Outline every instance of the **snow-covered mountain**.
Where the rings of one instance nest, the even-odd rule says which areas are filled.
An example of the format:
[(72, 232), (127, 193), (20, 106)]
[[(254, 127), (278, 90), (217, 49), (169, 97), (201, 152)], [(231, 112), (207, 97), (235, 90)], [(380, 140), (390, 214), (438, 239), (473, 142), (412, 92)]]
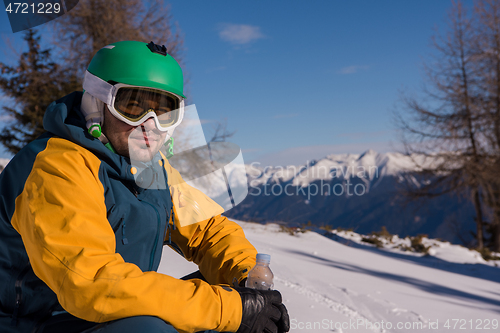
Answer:
[(274, 167), (270, 166), (265, 168), (260, 168), (258, 164), (251, 164), (255, 171), (252, 175), (261, 182), (270, 178), (275, 177), (279, 178), (285, 181), (291, 178), (308, 175), (308, 179), (312, 181), (316, 179), (335, 177), (334, 172), (328, 175), (324, 174), (324, 169), (331, 170), (337, 169), (340, 174), (352, 174), (352, 168), (378, 166), (387, 165), (389, 161), (399, 160), (393, 157), (394, 154), (377, 154), (374, 150), (369, 150), (362, 154), (335, 154), (329, 155), (322, 159), (310, 161), (303, 165), (298, 166)]
[(264, 167), (256, 163), (247, 166), (249, 185), (249, 195), (241, 204), (227, 212), (228, 216), (247, 221), (277, 221), (295, 224), (303, 224), (309, 221), (316, 225), (326, 224), (335, 227), (352, 228), (361, 233), (367, 233), (380, 230), (383, 225), (391, 232), (402, 235), (428, 234), (432, 237), (458, 242), (463, 238), (468, 242), (473, 238), (468, 230), (474, 230), (474, 211), (472, 205), (464, 198), (447, 195), (430, 200), (408, 203), (399, 190), (403, 187), (402, 173), (417, 170), (415, 160), (421, 165), (429, 165), (434, 161), (418, 156), (409, 157), (398, 153), (378, 153), (370, 149), (362, 154), (329, 155), (322, 159), (308, 162), (300, 166), (274, 167)]
[(305, 187), (319, 180), (328, 180), (341, 179), (346, 180), (355, 178), (359, 178), (367, 180), (367, 190), (376, 185), (378, 180), (387, 176), (400, 177), (402, 172), (415, 171), (419, 168), (418, 165), (430, 166), (432, 161), (421, 156), (409, 156), (398, 153), (378, 153), (373, 150), (369, 150), (361, 154), (335, 154), (329, 155), (319, 160), (308, 161), (306, 164), (298, 166), (272, 167), (274, 166), (263, 167), (256, 163), (251, 164), (247, 166), (247, 171), (251, 180), (254, 185), (261, 185), (274, 183), (278, 182), (283, 183), (290, 181), (295, 186), (300, 186)]
[[(474, 251), (435, 240), (425, 239), (424, 243), (433, 247), (428, 256), (386, 247), (376, 248), (359, 240), (364, 236), (350, 232), (333, 232), (329, 238), (312, 231), (291, 235), (275, 224), (263, 225), (237, 221), (243, 228), (246, 236), (260, 253), (271, 254), (271, 267), (275, 276), (275, 288), (281, 292), (291, 318), (291, 333), (330, 332), (352, 333), (369, 332), (385, 333), (402, 332), (498, 332), (500, 327), (500, 268), (496, 267), (500, 262), (486, 262)], [(181, 277), (198, 269), (194, 264), (186, 261), (172, 250), (165, 248), (159, 271), (175, 277)]]

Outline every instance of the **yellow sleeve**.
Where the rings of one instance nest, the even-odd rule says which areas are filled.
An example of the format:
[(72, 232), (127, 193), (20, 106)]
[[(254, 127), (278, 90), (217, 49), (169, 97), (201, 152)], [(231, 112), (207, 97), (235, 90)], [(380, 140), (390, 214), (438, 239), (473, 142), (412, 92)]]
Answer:
[[(172, 242), (179, 246), (183, 253), (185, 258), (197, 264), (204, 277), (212, 284), (233, 284), (233, 278), (240, 282), (247, 276), (249, 270), (254, 266), (257, 252), (253, 245), (247, 240), (241, 227), (236, 223), (220, 215), (225, 210), (200, 191), (183, 182), (180, 173), (168, 164), (164, 165), (167, 171), (173, 201), (175, 221), (169, 221), (175, 224), (175, 228), (170, 228), (170, 235)], [(197, 216), (214, 216), (196, 223), (191, 220)]]
[(146, 315), (159, 317), (172, 325), (181, 332), (192, 332), (210, 329), (221, 331), (236, 331), (241, 321), (241, 298), (237, 292), (224, 286), (210, 285), (200, 280), (184, 281), (155, 272), (143, 272), (134, 264), (125, 262), (115, 250), (115, 235), (106, 217), (103, 186), (99, 179), (100, 162), (93, 154), (65, 140), (56, 138), (49, 140), (47, 148), (37, 156), (33, 169), (26, 182), (24, 190), (16, 200), (16, 207), (11, 224), (21, 235), (35, 274), (55, 292), (61, 305), (70, 313), (85, 320), (96, 322), (104, 322), (132, 316)]

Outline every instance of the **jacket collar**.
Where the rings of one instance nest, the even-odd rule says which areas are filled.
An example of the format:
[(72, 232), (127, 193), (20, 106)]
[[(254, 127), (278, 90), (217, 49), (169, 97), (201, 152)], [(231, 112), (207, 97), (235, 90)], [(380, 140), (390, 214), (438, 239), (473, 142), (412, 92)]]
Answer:
[(83, 147), (90, 151), (100, 159), (105, 162), (122, 178), (130, 178), (133, 182), (133, 177), (130, 172), (131, 164), (129, 159), (112, 152), (98, 139), (90, 135), (87, 130), (85, 118), (81, 112), (80, 108), (83, 92), (74, 92), (50, 104), (45, 113), (43, 121), (44, 129), (56, 136), (70, 141)]

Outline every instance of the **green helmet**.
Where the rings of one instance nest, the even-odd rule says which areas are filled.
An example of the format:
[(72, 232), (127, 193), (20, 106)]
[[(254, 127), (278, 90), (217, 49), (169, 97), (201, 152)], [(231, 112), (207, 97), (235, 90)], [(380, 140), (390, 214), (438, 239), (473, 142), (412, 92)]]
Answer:
[(165, 47), (157, 45), (152, 42), (148, 44), (136, 41), (123, 41), (108, 45), (99, 50), (92, 59), (88, 67), (88, 72), (111, 84), (120, 83), (136, 86), (146, 87), (159, 89), (173, 93), (185, 99), (183, 92), (183, 78), (182, 69), (174, 58), (168, 54)]
[(176, 95), (183, 107), (185, 97), (183, 93), (183, 76), (181, 67), (173, 57), (168, 54), (165, 46), (160, 46), (152, 42), (148, 44), (135, 41), (123, 41), (107, 45), (98, 51), (92, 59), (85, 74), (83, 85), (84, 94), (82, 98), (81, 110), (86, 120), (86, 124), (90, 134), (102, 141), (107, 141), (101, 131), (101, 125), (103, 117), (103, 103), (107, 104), (109, 110), (113, 111), (113, 102), (119, 86), (126, 85), (157, 89)]

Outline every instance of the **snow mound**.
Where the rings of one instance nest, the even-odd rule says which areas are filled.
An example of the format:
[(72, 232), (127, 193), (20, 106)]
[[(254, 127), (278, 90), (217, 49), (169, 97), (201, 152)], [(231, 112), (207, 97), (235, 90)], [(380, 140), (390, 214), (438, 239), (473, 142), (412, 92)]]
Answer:
[[(434, 239), (430, 239), (425, 236), (409, 237), (401, 238), (397, 235), (363, 235), (347, 230), (332, 230), (333, 240), (336, 236), (342, 239), (352, 241), (358, 244), (377, 247), (389, 251), (415, 256), (431, 256), (449, 262), (467, 264), (483, 264), (497, 267), (500, 266), (500, 260), (493, 260), (487, 261), (483, 259), (480, 253), (474, 250), (466, 248), (460, 245), (456, 245), (438, 240)], [(492, 255), (500, 258), (500, 253), (492, 253)]]

